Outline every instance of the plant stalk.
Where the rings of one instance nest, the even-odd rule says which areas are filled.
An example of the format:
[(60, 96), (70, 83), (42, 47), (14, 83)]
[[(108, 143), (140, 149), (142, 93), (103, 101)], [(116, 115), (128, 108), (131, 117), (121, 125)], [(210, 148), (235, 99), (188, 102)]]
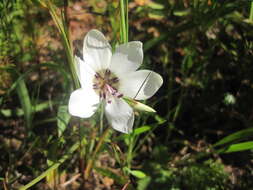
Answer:
[(252, 23), (253, 21), (253, 2), (252, 0), (251, 5), (250, 14), (249, 19)]
[(95, 159), (97, 154), (101, 147), (109, 131), (109, 128), (107, 128), (99, 139), (99, 140), (93, 153), (88, 161), (85, 171), (85, 175), (84, 176), (86, 180), (89, 178), (90, 172), (94, 164)]
[(124, 7), (128, 7), (128, 3), (127, 5), (124, 0), (120, 0), (120, 20), (121, 26), (120, 24), (121, 28), (120, 26), (121, 34), (121, 43), (127, 43), (128, 41), (128, 22), (127, 24), (128, 20), (128, 13), (126, 13), (126, 10), (128, 10)]

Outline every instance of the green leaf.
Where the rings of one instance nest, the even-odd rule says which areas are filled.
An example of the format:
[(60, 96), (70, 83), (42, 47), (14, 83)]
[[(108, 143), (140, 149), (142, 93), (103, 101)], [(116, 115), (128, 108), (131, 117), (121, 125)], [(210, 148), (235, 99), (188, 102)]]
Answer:
[(131, 134), (134, 135), (139, 135), (145, 132), (150, 130), (152, 127), (147, 125), (145, 126), (144, 126), (134, 129), (133, 133)]
[[(22, 78), (20, 77), (24, 75), (20, 75), (17, 69), (12, 65), (5, 67), (1, 67), (0, 70), (4, 70), (7, 71), (11, 74), (13, 78), (17, 78), (13, 85), (12, 85), (10, 89), (15, 89), (19, 99), (22, 109), (24, 113), (24, 117), (26, 124), (27, 129), (30, 129), (31, 127), (32, 121), (33, 109), (28, 91), (25, 81), (23, 77)], [(9, 89), (8, 94), (10, 91)]]
[(137, 190), (147, 190), (149, 185), (151, 181), (151, 177), (150, 176), (146, 176), (148, 177), (143, 178), (138, 181), (138, 185)]
[(22, 108), (24, 112), (24, 116), (26, 124), (27, 129), (31, 129), (32, 125), (32, 123), (33, 111), (31, 102), (27, 87), (24, 80), (19, 80), (17, 84), (16, 91), (18, 95), (20, 103), (21, 103)]
[(145, 176), (147, 175), (143, 172), (139, 170), (129, 170), (129, 173), (134, 176), (140, 179), (147, 177)]
[(236, 152), (248, 150), (253, 149), (253, 141), (248, 141), (246, 142), (235, 144), (230, 145), (229, 147), (224, 150), (224, 149), (220, 151), (217, 152), (223, 153), (227, 153)]
[(158, 10), (163, 9), (164, 9), (164, 5), (162, 4), (156, 3), (151, 1), (151, 2), (148, 3), (147, 6), (153, 9), (160, 9)]
[(156, 19), (160, 19), (164, 18), (164, 16), (163, 12), (159, 11), (153, 11), (155, 12), (150, 12), (148, 15), (149, 18)]
[[(46, 178), (47, 184), (54, 182), (55, 178), (56, 179), (58, 175), (58, 168), (57, 168), (53, 170), (51, 170), (51, 171), (47, 173)], [(53, 161), (49, 160), (47, 160), (48, 165), (52, 165), (53, 163)]]
[(162, 124), (166, 122), (166, 119), (163, 118), (158, 115), (155, 115), (155, 120), (159, 123), (157, 124)]
[(148, 131), (155, 129), (155, 127), (150, 126), (146, 125), (144, 126), (142, 126), (133, 130), (133, 132), (129, 134), (121, 134), (121, 135), (116, 137), (115, 139), (114, 137), (114, 141), (118, 141), (125, 140), (126, 144), (128, 144), (129, 140), (130, 137), (133, 136), (139, 135)]
[(70, 119), (71, 117), (69, 113), (68, 112), (68, 107), (65, 105), (61, 105), (60, 107), (59, 105), (57, 116), (57, 120), (58, 132), (58, 136), (60, 137), (67, 127)]
[[(24, 115), (24, 111), (20, 108), (15, 108), (17, 109), (0, 109), (0, 113), (5, 117), (19, 116), (23, 116)], [(49, 108), (51, 106), (49, 105), (54, 105), (55, 103), (50, 101), (46, 101), (35, 105), (34, 107), (33, 105), (33, 110), (34, 114), (35, 112), (39, 112)]]
[(123, 170), (136, 177), (140, 179), (147, 177), (145, 176), (147, 175), (143, 172), (139, 170), (131, 170), (130, 168), (126, 167), (124, 167)]
[(172, 13), (176, 16), (182, 17), (180, 16), (186, 16), (190, 14), (192, 12), (188, 9), (184, 10), (176, 10)]
[(182, 64), (182, 68), (181, 66), (182, 69), (185, 73), (191, 69), (193, 65), (193, 62), (192, 55), (186, 55), (184, 58)]
[(225, 137), (216, 143), (215, 142), (214, 147), (226, 144), (232, 142), (236, 140), (241, 140), (245, 138), (249, 137), (253, 135), (253, 128), (249, 128), (247, 129), (241, 130), (230, 135)]

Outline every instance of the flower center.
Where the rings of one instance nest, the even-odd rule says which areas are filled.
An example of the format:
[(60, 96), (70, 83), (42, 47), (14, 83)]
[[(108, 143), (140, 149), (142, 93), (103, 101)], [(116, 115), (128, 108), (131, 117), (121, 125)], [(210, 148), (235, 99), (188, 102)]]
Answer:
[(117, 89), (118, 89), (119, 85), (119, 78), (113, 73), (108, 69), (104, 70), (101, 70), (95, 73), (95, 75), (93, 81), (93, 88), (98, 95), (99, 93), (99, 95), (101, 99), (105, 99), (108, 103), (112, 103), (111, 102), (110, 98), (115, 97), (119, 98), (123, 96), (123, 94), (119, 93)]

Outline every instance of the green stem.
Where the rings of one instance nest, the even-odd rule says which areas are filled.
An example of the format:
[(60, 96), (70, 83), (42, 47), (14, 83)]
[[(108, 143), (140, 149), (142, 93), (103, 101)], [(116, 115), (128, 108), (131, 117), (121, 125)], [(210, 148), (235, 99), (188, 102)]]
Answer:
[(125, 4), (126, 8), (125, 11), (126, 9), (126, 18), (125, 16), (126, 19), (126, 23), (125, 21), (126, 25), (126, 42), (128, 42), (129, 26), (128, 17), (128, 0), (126, 0), (126, 6)]
[(251, 5), (250, 13), (249, 20), (252, 21), (253, 21), (253, 2), (252, 0)]
[(133, 150), (133, 146), (134, 142), (133, 139), (134, 138), (131, 134), (129, 138), (129, 143), (127, 157), (127, 166), (130, 170), (131, 166), (132, 158)]
[(99, 130), (100, 134), (101, 136), (103, 132), (103, 123), (104, 111), (105, 105), (103, 101), (102, 100), (101, 106), (100, 119), (100, 132)]
[(29, 94), (26, 83), (25, 83), (24, 79), (23, 79), (18, 82), (16, 90), (23, 110), (24, 110), (24, 116), (26, 124), (26, 128), (27, 128), (29, 134), (31, 132), (32, 124), (33, 111), (32, 107), (33, 108)]
[(98, 144), (97, 144), (95, 149), (93, 153), (90, 157), (87, 164), (85, 171), (85, 179), (88, 179), (89, 178), (90, 172), (94, 164), (95, 160), (96, 157), (98, 152), (103, 144), (103, 142), (104, 142), (109, 131), (109, 128), (107, 128), (99, 139)]
[(125, 6), (124, 0), (120, 0), (120, 10), (121, 26), (121, 33), (122, 31), (121, 35), (122, 34), (121, 38), (123, 43), (126, 43), (127, 41), (127, 30), (126, 19), (127, 21), (125, 14), (125, 9), (126, 11)]
[[(120, 9), (121, 29), (121, 42), (126, 43), (128, 42), (129, 24), (128, 21), (128, 0), (120, 0)], [(132, 157), (134, 142), (134, 137), (130, 135), (129, 139), (129, 143), (127, 157), (126, 163), (128, 168), (130, 169), (131, 167)]]

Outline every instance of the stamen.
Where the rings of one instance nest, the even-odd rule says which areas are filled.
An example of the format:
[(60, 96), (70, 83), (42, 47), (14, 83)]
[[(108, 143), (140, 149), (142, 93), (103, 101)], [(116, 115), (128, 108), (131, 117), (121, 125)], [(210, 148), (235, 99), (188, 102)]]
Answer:
[(113, 101), (109, 98), (115, 97), (119, 98), (123, 97), (123, 94), (119, 93), (117, 89), (119, 84), (116, 84), (119, 82), (119, 78), (114, 75), (109, 69), (107, 69), (95, 73), (94, 79), (93, 82), (93, 88), (95, 91), (95, 92), (99, 94), (100, 99), (104, 99), (106, 101), (110, 104)]
[(95, 78), (100, 79), (98, 78), (102, 78), (101, 77), (99, 73), (95, 73)]
[(111, 72), (108, 68), (107, 70), (106, 68), (105, 73), (106, 76), (110, 75)]
[(115, 91), (110, 85), (106, 84), (106, 87), (109, 93), (113, 94)]
[(114, 83), (120, 82), (118, 81), (120, 80), (116, 77), (113, 78), (109, 80)]
[(93, 84), (93, 89), (99, 89), (99, 88), (98, 84)]
[(123, 97), (123, 94), (119, 93), (117, 95), (118, 99), (119, 98)]

